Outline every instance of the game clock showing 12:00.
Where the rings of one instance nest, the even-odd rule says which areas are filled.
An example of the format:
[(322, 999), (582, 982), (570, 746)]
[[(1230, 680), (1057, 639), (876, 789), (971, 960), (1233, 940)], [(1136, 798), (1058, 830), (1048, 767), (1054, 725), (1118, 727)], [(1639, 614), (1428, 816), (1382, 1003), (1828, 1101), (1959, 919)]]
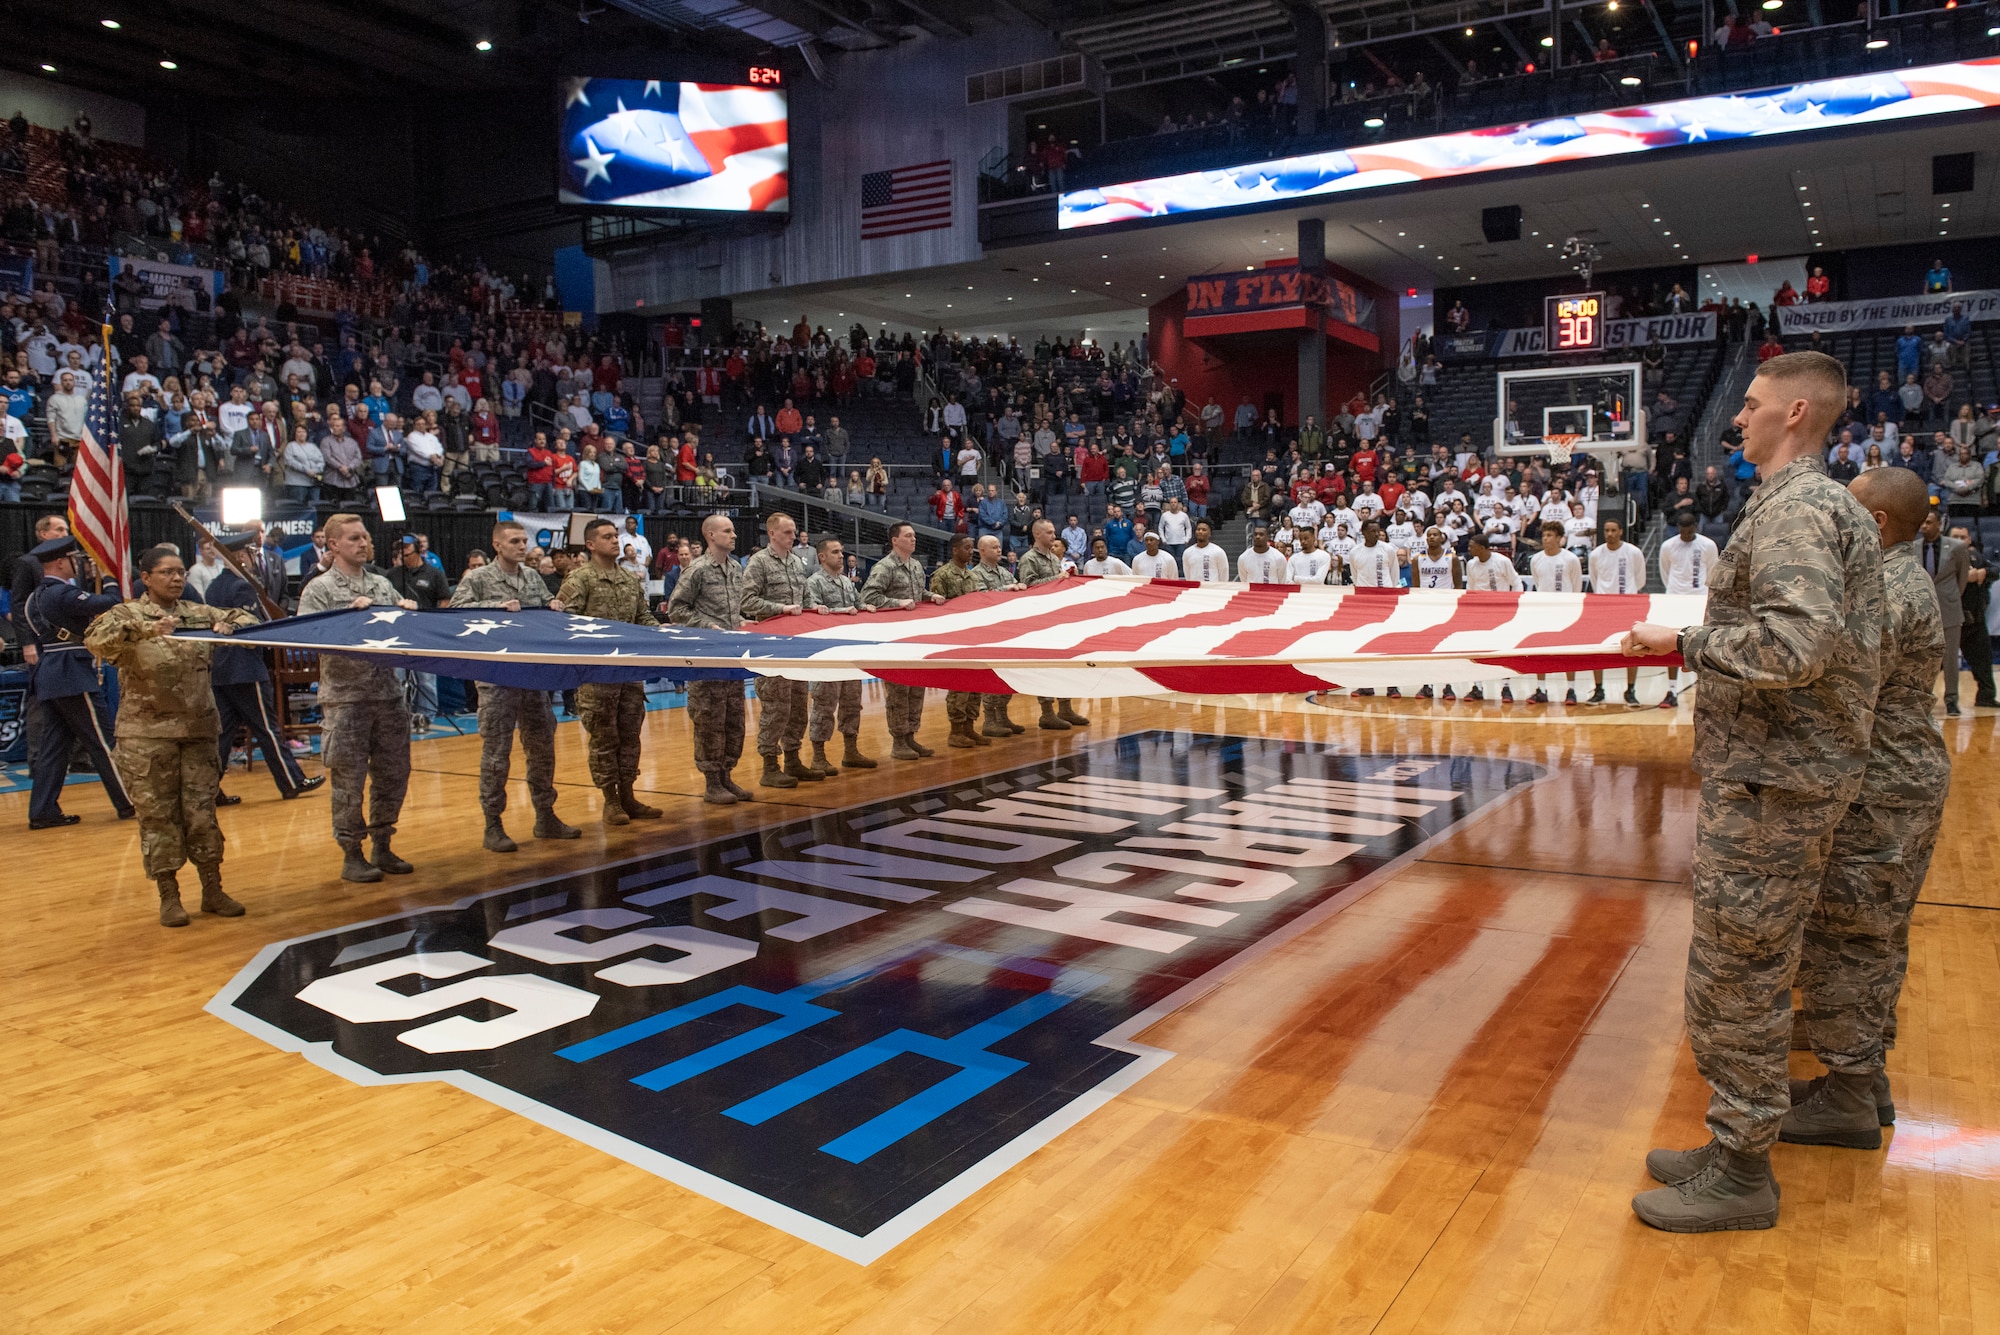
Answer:
[(1604, 347), (1604, 295), (1601, 291), (1545, 297), (1545, 346), (1548, 352), (1597, 352)]

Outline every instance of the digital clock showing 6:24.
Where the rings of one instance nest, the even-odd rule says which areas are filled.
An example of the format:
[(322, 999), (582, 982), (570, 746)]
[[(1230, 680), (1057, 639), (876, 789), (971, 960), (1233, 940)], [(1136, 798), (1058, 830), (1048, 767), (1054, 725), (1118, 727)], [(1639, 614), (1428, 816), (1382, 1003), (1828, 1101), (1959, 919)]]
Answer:
[(1596, 352), (1604, 348), (1604, 292), (1588, 292), (1545, 297), (1545, 349), (1550, 352)]
[(774, 87), (782, 85), (782, 72), (778, 67), (752, 66), (748, 68), (748, 83), (752, 85)]

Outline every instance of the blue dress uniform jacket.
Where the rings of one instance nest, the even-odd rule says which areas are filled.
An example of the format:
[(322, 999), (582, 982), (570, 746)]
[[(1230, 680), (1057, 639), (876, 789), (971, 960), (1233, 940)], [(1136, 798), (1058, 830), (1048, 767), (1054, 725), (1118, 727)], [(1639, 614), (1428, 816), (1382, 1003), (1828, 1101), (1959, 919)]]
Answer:
[(122, 819), (135, 811), (111, 758), (111, 729), (96, 661), (84, 644), (84, 633), (94, 619), (124, 601), (116, 594), (95, 594), (61, 579), (45, 575), (24, 608), (24, 619), (39, 649), (39, 660), (31, 675), (31, 696), (47, 709), (31, 760), (30, 827), (38, 829), (75, 822), (77, 818), (63, 814), (60, 805), (73, 740), (82, 746), (99, 775), (108, 798)]
[[(268, 682), (270, 677), (264, 650), (245, 647), (218, 647), (212, 653), (212, 682), (217, 687)], [(236, 608), (250, 612), (260, 620), (265, 619), (256, 593), (242, 577), (226, 566), (200, 595), (190, 590), (182, 596), (189, 601), (203, 602), (211, 606)]]
[[(289, 800), (307, 789), (305, 775), (278, 730), (274, 695), (264, 649), (216, 646), (211, 654), (211, 678), (219, 716), (219, 748), (222, 774), (227, 775), (234, 740), (242, 728), (249, 729), (246, 758), (252, 747), (261, 751), (280, 796)], [(227, 566), (200, 595), (191, 589), (183, 595), (185, 601), (204, 602), (212, 606), (240, 608), (263, 620), (262, 607), (252, 586)]]
[(36, 699), (49, 700), (94, 693), (100, 689), (101, 683), (96, 662), (83, 643), (83, 636), (90, 623), (98, 616), (125, 601), (118, 593), (94, 594), (67, 581), (46, 575), (29, 599), (24, 615), (41, 655), (31, 674), (31, 686)]

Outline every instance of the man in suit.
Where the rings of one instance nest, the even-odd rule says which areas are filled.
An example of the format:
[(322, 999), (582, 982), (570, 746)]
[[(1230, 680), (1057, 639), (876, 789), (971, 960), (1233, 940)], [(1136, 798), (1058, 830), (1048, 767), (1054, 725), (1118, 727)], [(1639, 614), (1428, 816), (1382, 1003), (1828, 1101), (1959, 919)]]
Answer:
[[(250, 729), (246, 760), (251, 749), (260, 747), (280, 796), (289, 801), (326, 783), (324, 774), (307, 778), (278, 732), (271, 678), (262, 648), (232, 646), (213, 650), (211, 682), (220, 720), (221, 773), (227, 773), (233, 741), (240, 726)], [(213, 606), (239, 608), (262, 619), (261, 605), (252, 586), (226, 564), (202, 593), (188, 592), (183, 597)], [(251, 562), (260, 545), (258, 530), (250, 529), (235, 534), (219, 535), (218, 542), (243, 560), (253, 574), (258, 573)], [(218, 794), (217, 805), (236, 805), (242, 797)]]
[(1919, 558), (1926, 572), (1931, 575), (1936, 588), (1944, 632), (1944, 699), (1947, 717), (1958, 717), (1960, 639), (1963, 622), (1963, 596), (1970, 577), (1971, 567), (1968, 544), (1942, 533), (1941, 508), (1934, 503), (1926, 517), (1919, 534)]
[(1960, 635), (1960, 646), (1975, 681), (1974, 708), (2000, 708), (2000, 695), (1996, 695), (1992, 655), (1992, 643), (1986, 622), (1990, 596), (1988, 559), (1971, 540), (1971, 530), (1964, 526), (1954, 526), (1949, 533), (1950, 538), (1966, 544), (1970, 569), (1962, 600), (1962, 623)]
[(279, 418), (276, 402), (266, 402), (256, 415), (248, 419), (248, 425), (236, 433), (231, 443), (231, 451), (238, 461), (247, 461), (255, 471), (255, 475), (267, 489), (275, 462), (281, 453), (288, 436)]

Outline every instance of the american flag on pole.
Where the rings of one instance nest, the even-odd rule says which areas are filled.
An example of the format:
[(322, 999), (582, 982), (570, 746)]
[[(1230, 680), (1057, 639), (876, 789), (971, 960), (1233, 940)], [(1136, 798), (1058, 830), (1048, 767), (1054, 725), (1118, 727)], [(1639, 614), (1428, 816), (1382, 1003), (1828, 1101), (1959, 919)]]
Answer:
[(132, 563), (127, 490), (112, 417), (110, 383), (114, 372), (109, 348), (110, 327), (108, 323), (101, 328), (104, 352), (102, 373), (94, 378), (81, 442), (72, 475), (68, 513), (72, 533), (106, 577), (128, 592), (132, 589)]
[(864, 174), (862, 178), (861, 238), (867, 240), (952, 226), (952, 162), (948, 159)]
[(1618, 640), (1638, 620), (1681, 627), (1701, 621), (1704, 596), (1461, 592), (1073, 577), (1021, 592), (974, 594), (947, 603), (863, 616), (814, 613), (774, 618), (752, 632), (632, 625), (552, 612), (410, 611), (398, 608), (330, 612), (243, 630), (233, 640), (360, 654), (384, 664), (539, 690), (658, 677), (697, 680), (771, 675), (804, 680), (848, 680), (871, 676), (897, 684), (949, 690), (1094, 698), (1179, 693), (1225, 695), (1491, 679), (1522, 673), (1679, 663), (1674, 657), (1623, 659)]

